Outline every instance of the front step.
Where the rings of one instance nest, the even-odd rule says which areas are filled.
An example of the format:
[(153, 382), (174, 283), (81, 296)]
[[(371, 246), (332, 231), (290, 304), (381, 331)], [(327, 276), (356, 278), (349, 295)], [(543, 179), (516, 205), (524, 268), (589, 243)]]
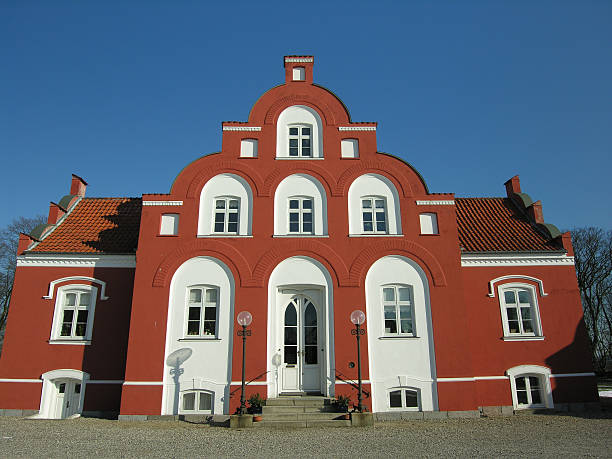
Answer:
[(320, 427), (345, 427), (351, 425), (350, 420), (345, 420), (342, 413), (334, 412), (333, 399), (327, 397), (317, 396), (294, 396), (290, 395), (266, 400), (266, 405), (262, 407), (263, 421), (260, 425), (279, 428)]

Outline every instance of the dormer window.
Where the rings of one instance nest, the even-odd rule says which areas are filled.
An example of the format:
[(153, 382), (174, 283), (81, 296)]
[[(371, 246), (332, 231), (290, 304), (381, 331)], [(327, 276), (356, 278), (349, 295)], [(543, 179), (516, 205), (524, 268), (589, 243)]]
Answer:
[(293, 125), (288, 127), (289, 131), (289, 157), (312, 157), (312, 130), (310, 125)]

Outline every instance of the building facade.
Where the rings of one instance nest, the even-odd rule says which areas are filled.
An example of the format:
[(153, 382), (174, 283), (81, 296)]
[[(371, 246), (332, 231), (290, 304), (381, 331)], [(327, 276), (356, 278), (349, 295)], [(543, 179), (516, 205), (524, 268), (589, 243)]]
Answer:
[(246, 357), (247, 392), (273, 398), (283, 394), (349, 395), (356, 402), (357, 358), (350, 312), (361, 308), (367, 317), (361, 351), (366, 406), (373, 411), (464, 411), (481, 407), (552, 408), (560, 404), (597, 401), (597, 392), (585, 334), (570, 237), (543, 221), (541, 204), (521, 191), (518, 176), (508, 180), (504, 198), (457, 198), (452, 194), (431, 193), (417, 170), (399, 158), (377, 151), (376, 123), (353, 122), (344, 104), (330, 91), (313, 83), (313, 56), (289, 56), (284, 59), (285, 83), (266, 92), (252, 108), (247, 122), (222, 122), (222, 151), (199, 158), (180, 171), (168, 194), (146, 194), (139, 198), (85, 198), (86, 181), (73, 175), (70, 194), (50, 206), (48, 223), (20, 239), (18, 263), (0, 366), (0, 409), (34, 411), (41, 417), (61, 418), (80, 413), (134, 415), (197, 414), (230, 414), (239, 406), (242, 348), (235, 317), (243, 310), (252, 314)]

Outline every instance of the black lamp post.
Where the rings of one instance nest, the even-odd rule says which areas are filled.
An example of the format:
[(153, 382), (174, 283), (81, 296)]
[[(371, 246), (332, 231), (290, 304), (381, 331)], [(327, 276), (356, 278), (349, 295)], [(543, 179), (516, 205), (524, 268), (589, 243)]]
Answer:
[(358, 369), (358, 410), (361, 414), (363, 412), (362, 397), (362, 388), (361, 365), (360, 340), (360, 335), (365, 334), (365, 330), (360, 327), (365, 321), (366, 316), (364, 312), (360, 310), (356, 310), (351, 313), (350, 319), (353, 324), (355, 324), (355, 329), (351, 330), (351, 334), (355, 335), (357, 343)]
[(246, 342), (247, 336), (251, 336), (251, 330), (247, 330), (247, 326), (251, 324), (252, 320), (252, 316), (248, 311), (243, 311), (238, 314), (237, 319), (238, 324), (242, 326), (242, 329), (237, 331), (237, 335), (242, 337), (243, 341), (242, 350), (242, 380), (240, 406), (240, 415), (245, 415), (245, 400), (244, 396), (245, 390), (245, 354)]

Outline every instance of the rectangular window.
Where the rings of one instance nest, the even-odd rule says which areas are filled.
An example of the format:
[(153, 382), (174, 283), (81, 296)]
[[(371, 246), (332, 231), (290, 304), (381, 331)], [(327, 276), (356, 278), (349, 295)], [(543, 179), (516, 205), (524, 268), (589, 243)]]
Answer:
[(179, 214), (164, 214), (161, 216), (160, 235), (178, 235)]
[(222, 198), (216, 198), (215, 201), (213, 228), (213, 233), (230, 234), (238, 234), (238, 227), (240, 203), (238, 198), (228, 197), (224, 197)]
[(420, 218), (421, 234), (439, 234), (438, 230), (437, 215), (434, 213), (420, 213)]
[(502, 286), (500, 289), (500, 300), (502, 308), (502, 314), (504, 330), (505, 335), (509, 337), (516, 336), (540, 336), (539, 316), (532, 289), (527, 287), (515, 286)]
[(62, 338), (70, 338), (85, 339), (87, 332), (89, 310), (92, 300), (90, 292), (78, 292), (67, 292), (63, 295), (63, 299), (59, 337)]
[(361, 199), (362, 227), (364, 233), (380, 233), (384, 234), (387, 233), (386, 204), (384, 197), (368, 197)]
[(311, 143), (312, 137), (310, 126), (289, 126), (289, 157), (312, 157), (312, 147)]
[(398, 389), (389, 391), (389, 408), (403, 408), (411, 410), (419, 409), (418, 389)]
[(518, 405), (534, 406), (538, 406), (542, 405), (541, 385), (538, 376), (519, 376), (515, 378), (516, 394)]
[(189, 337), (215, 337), (217, 333), (218, 290), (214, 287), (193, 287), (188, 289), (187, 316), (186, 335)]
[(413, 317), (413, 311), (412, 290), (410, 286), (396, 285), (398, 286), (384, 286), (382, 289), (382, 299), (384, 318), (384, 331), (385, 335), (398, 335), (415, 336), (415, 329)]
[(295, 198), (290, 198), (288, 203), (289, 207), (288, 215), (289, 217), (289, 233), (300, 234), (313, 234), (313, 199), (309, 198), (293, 197)]
[(200, 390), (196, 390), (194, 391), (189, 391), (182, 394), (182, 412), (197, 413), (212, 413), (212, 393)]

